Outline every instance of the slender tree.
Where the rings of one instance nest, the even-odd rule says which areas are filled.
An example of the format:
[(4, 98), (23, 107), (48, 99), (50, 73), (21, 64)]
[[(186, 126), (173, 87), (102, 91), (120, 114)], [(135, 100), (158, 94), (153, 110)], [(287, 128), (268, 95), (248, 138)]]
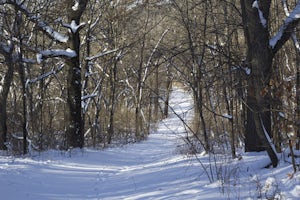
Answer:
[(7, 134), (7, 101), (8, 95), (12, 81), (13, 78), (14, 66), (12, 53), (13, 47), (12, 45), (8, 46), (5, 46), (5, 44), (1, 44), (0, 47), (0, 52), (5, 58), (5, 63), (7, 67), (7, 70), (4, 76), (3, 84), (1, 89), (0, 90), (0, 149), (2, 150), (6, 150)]

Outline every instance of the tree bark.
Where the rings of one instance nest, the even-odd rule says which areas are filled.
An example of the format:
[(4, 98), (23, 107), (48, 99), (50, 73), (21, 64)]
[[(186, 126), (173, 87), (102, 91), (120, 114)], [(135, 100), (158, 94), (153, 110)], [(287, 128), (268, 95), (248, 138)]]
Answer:
[(68, 0), (66, 5), (68, 9), (68, 18), (69, 22), (74, 24), (79, 27), (75, 29), (70, 28), (69, 34), (68, 47), (76, 53), (76, 56), (66, 59), (67, 71), (67, 106), (68, 110), (66, 114), (67, 121), (66, 132), (67, 144), (67, 148), (81, 148), (84, 146), (83, 123), (81, 104), (81, 92), (82, 88), (81, 79), (80, 49), (80, 20), (83, 13), (86, 7), (88, 0), (79, 0), (77, 5), (73, 0)]
[(297, 52), (297, 56), (296, 57), (297, 61), (296, 62), (297, 66), (296, 79), (296, 117), (297, 121), (296, 126), (297, 137), (296, 146), (296, 150), (300, 150), (300, 52)]
[(113, 65), (110, 70), (110, 106), (109, 104), (110, 110), (109, 122), (108, 133), (108, 144), (110, 144), (115, 131), (114, 125), (115, 121), (115, 110), (116, 98), (115, 100), (116, 95), (116, 91), (117, 73), (117, 63), (118, 61), (114, 59), (114, 61)]
[(164, 110), (163, 112), (164, 118), (167, 118), (169, 114), (169, 103), (170, 95), (172, 88), (172, 80), (170, 76), (171, 76), (168, 65), (167, 68), (168, 66), (167, 73), (166, 89), (166, 91), (164, 105)]
[(7, 99), (11, 83), (13, 78), (14, 66), (12, 62), (12, 57), (10, 56), (6, 58), (6, 64), (8, 68), (8, 69), (4, 78), (4, 83), (2, 87), (2, 91), (0, 93), (0, 150), (5, 150), (7, 149), (6, 145), (7, 139)]
[[(269, 10), (271, 2), (270, 0), (260, 3), (257, 8), (253, 6), (254, 1), (241, 0), (242, 11), (243, 15), (244, 32), (247, 46), (247, 59), (246, 63), (251, 70), (251, 73), (248, 78), (247, 99), (247, 121), (245, 137), (245, 151), (256, 151), (267, 150), (273, 166), (276, 167), (278, 163), (278, 159), (267, 137), (266, 133), (270, 135), (271, 131), (270, 97), (268, 86), (272, 73), (272, 62), (274, 55), (269, 45), (269, 32), (267, 27), (268, 25)], [(266, 20), (264, 25), (262, 20), (262, 16)]]
[(269, 87), (270, 79), (272, 75), (272, 67), (274, 56), (282, 47), (291, 36), (294, 31), (296, 26), (298, 26), (300, 19), (298, 16), (300, 13), (300, 1), (298, 1), (293, 11), (286, 18), (276, 34), (270, 40), (269, 25), (269, 13), (271, 4), (271, 0), (259, 1), (240, 0), (245, 35), (247, 46), (247, 65), (252, 70), (248, 80), (247, 103), (247, 110), (248, 114), (245, 139), (246, 150), (261, 150), (261, 148), (267, 150), (274, 167), (278, 165), (278, 159), (276, 155), (275, 149), (272, 148), (271, 141), (268, 141), (268, 134), (272, 135), (271, 130), (270, 94)]

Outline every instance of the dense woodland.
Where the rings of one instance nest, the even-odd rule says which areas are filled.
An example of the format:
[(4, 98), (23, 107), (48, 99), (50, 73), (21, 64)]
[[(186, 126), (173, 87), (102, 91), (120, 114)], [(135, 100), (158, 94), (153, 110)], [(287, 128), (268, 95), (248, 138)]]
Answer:
[(168, 105), (170, 91), (173, 85), (185, 88), (193, 93), (195, 118), (193, 124), (188, 125), (191, 138), (187, 140), (196, 145), (198, 151), (215, 152), (222, 147), (235, 158), (237, 148), (243, 148), (247, 151), (256, 151), (267, 150), (273, 166), (277, 166), (278, 160), (276, 154), (289, 147), (294, 158), (293, 148), (299, 150), (300, 126), (300, 52), (298, 40), (299, 2), (295, 0), (272, 0), (259, 1), (239, 0), (69, 0), (0, 0), (0, 149), (9, 151), (13, 154), (26, 154), (30, 150), (43, 151), (49, 149), (67, 150), (73, 148), (91, 147), (102, 148), (108, 145), (140, 141), (146, 138), (158, 120), (167, 117), (172, 110)]

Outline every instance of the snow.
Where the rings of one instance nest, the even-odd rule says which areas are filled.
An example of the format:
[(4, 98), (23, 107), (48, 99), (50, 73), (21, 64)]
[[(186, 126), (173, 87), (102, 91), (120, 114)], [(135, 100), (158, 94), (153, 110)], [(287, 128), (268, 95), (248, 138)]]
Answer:
[(76, 24), (75, 20), (72, 20), (71, 24), (70, 25), (72, 32), (72, 33), (76, 33), (78, 29), (80, 26)]
[(40, 18), (40, 16), (34, 14), (29, 11), (24, 2), (24, 1), (17, 0), (13, 1), (2, 1), (4, 0), (0, 1), (0, 4), (11, 4), (17, 6), (19, 10), (21, 10), (23, 14), (25, 14), (28, 18), (28, 19), (34, 23), (45, 32), (53, 39), (62, 43), (66, 43), (68, 40), (69, 39), (68, 36), (63, 34), (56, 31), (51, 27), (44, 21)]
[(233, 119), (233, 116), (229, 114), (226, 113), (222, 115), (223, 117), (229, 119)]
[(268, 143), (270, 144), (273, 151), (274, 152), (276, 152), (276, 150), (275, 146), (272, 141), (270, 137), (270, 135), (267, 131), (263, 123), (261, 116), (260, 117), (260, 121), (264, 134), (267, 139)]
[(102, 57), (108, 55), (112, 53), (114, 53), (119, 50), (118, 48), (116, 49), (110, 50), (103, 52), (101, 52), (91, 57), (87, 57), (86, 60), (89, 61), (96, 59), (100, 57)]
[(0, 42), (0, 53), (2, 50), (5, 54), (9, 54), (10, 51), (12, 47), (12, 45), (10, 45), (10, 46), (2, 42)]
[(30, 84), (35, 83), (38, 81), (45, 79), (50, 76), (55, 74), (61, 70), (63, 69), (64, 65), (60, 65), (57, 69), (54, 69), (54, 68), (48, 72), (45, 72), (45, 73), (38, 76), (34, 78), (28, 79), (27, 78), (26, 85)]
[(288, 14), (288, 15), (283, 24), (280, 28), (278, 32), (269, 40), (269, 45), (273, 48), (275, 47), (277, 43), (281, 38), (283, 34), (283, 32), (289, 24), (294, 22), (296, 20), (300, 18), (300, 1), (298, 1), (297, 4), (291, 13), (285, 13)]
[(258, 0), (255, 0), (252, 5), (252, 8), (257, 8), (259, 15), (260, 21), (264, 28), (265, 27), (266, 29), (267, 25), (267, 20), (264, 18), (263, 13), (260, 9), (259, 7)]
[(40, 51), (36, 56), (37, 62), (40, 63), (43, 61), (43, 57), (62, 57), (60, 56), (71, 58), (76, 56), (77, 55), (75, 51), (69, 48), (65, 49), (66, 50), (62, 49), (52, 49)]
[(77, 11), (79, 8), (79, 1), (77, 0), (75, 0), (75, 4), (72, 6), (72, 10), (75, 11)]
[(298, 40), (295, 34), (293, 32), (292, 36), (292, 40), (293, 38), (294, 44), (295, 46), (299, 53), (300, 51), (300, 45)]
[[(51, 150), (38, 154), (32, 151), (30, 156), (20, 157), (6, 156), (3, 151), (0, 157), (0, 189), (1, 199), (21, 200), (67, 200), (93, 200), (100, 199), (104, 200), (165, 199), (203, 199), (207, 200), (230, 199), (265, 199), (273, 195), (282, 199), (300, 199), (300, 173), (295, 174), (291, 179), (287, 174), (293, 172), (292, 165), (281, 162), (278, 168), (268, 169), (263, 168), (270, 162), (266, 152), (254, 153), (242, 153), (239, 160), (232, 160), (220, 155), (200, 154), (196, 157), (180, 154), (180, 149), (184, 145), (183, 140), (187, 133), (182, 121), (174, 114), (170, 114), (169, 118), (160, 121), (156, 127), (145, 141), (119, 147), (109, 148), (104, 150), (88, 149), (81, 150), (75, 149), (65, 152)], [(192, 96), (186, 91), (176, 87), (170, 97), (170, 104), (176, 113), (182, 118), (187, 121), (191, 120), (193, 113)]]
[(38, 53), (36, 56), (37, 63), (40, 63), (38, 64), (42, 63), (43, 59), (42, 56), (43, 58), (42, 54)]
[(246, 75), (250, 75), (251, 73), (251, 69), (249, 68), (245, 68), (245, 71)]
[(287, 118), (286, 117), (285, 113), (281, 112), (279, 112), (279, 116), (283, 118)]
[(43, 21), (39, 21), (38, 24), (39, 28), (40, 27), (54, 39), (60, 42), (65, 43), (68, 41), (69, 37), (58, 32), (53, 30), (50, 26), (46, 25)]
[(73, 33), (75, 33), (79, 31), (79, 29), (81, 29), (84, 25), (85, 27), (85, 23), (81, 23), (78, 25), (75, 20), (72, 20), (70, 24), (66, 23), (63, 23), (63, 26), (67, 28)]

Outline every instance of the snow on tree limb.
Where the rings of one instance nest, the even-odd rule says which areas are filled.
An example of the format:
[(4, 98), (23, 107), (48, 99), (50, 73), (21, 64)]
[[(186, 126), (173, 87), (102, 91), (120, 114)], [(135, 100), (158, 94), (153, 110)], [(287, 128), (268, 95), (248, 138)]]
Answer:
[(23, 13), (29, 20), (37, 25), (46, 35), (52, 39), (62, 43), (66, 43), (68, 41), (69, 37), (56, 31), (51, 27), (44, 21), (38, 16), (30, 12), (24, 4), (19, 0), (0, 0), (0, 5), (9, 4), (14, 5), (16, 9), (17, 9)]
[(265, 127), (263, 121), (261, 117), (261, 115), (259, 115), (260, 123), (263, 130), (264, 134), (267, 139), (267, 140), (269, 143), (272, 149), (272, 150), (275, 154), (278, 160), (278, 157), (276, 153), (277, 152), (275, 146), (272, 141), (270, 137), (268, 132)]
[(35, 60), (28, 58), (22, 57), (21, 59), (18, 53), (13, 53), (13, 42), (12, 44), (9, 40), (7, 45), (6, 43), (0, 42), (0, 54), (4, 55), (3, 56), (12, 60), (12, 62), (16, 62), (20, 61), (24, 63), (31, 63), (31, 64), (35, 63)]
[(118, 48), (104, 52), (101, 52), (93, 56), (89, 57), (86, 58), (87, 61), (91, 61), (100, 57), (102, 57), (109, 54), (117, 52), (119, 49), (120, 48)]
[(0, 42), (0, 54), (2, 54), (6, 55), (10, 53), (12, 49), (12, 46), (10, 46), (2, 42)]
[(75, 2), (73, 6), (72, 5), (72, 10), (75, 11), (79, 10), (79, 1), (77, 0), (75, 0)]
[(63, 64), (61, 65), (56, 69), (52, 69), (52, 70), (41, 75), (37, 77), (31, 79), (27, 79), (26, 83), (26, 87), (28, 84), (32, 84), (44, 79), (52, 75), (56, 74), (63, 69), (64, 65)]
[[(293, 32), (291, 38), (292, 36), (292, 39), (296, 48), (298, 51), (299, 53), (300, 51), (300, 45), (295, 33), (296, 32)], [(282, 2), (285, 14), (287, 17), (290, 15), (286, 0), (282, 0)]]
[(75, 51), (68, 48), (68, 49), (65, 50), (61, 49), (46, 50), (42, 51), (39, 52), (36, 57), (37, 57), (37, 62), (40, 63), (44, 60), (42, 59), (53, 57), (64, 57), (71, 58), (76, 56), (77, 55)]
[(73, 33), (79, 32), (85, 25), (85, 23), (76, 24), (75, 20), (72, 20), (70, 24), (66, 23), (62, 23), (63, 26), (67, 28)]
[(275, 54), (280, 48), (281, 48), (290, 37), (292, 34), (296, 26), (299, 24), (300, 20), (300, 0), (298, 0), (297, 4), (293, 10), (287, 17), (277, 33), (269, 40), (269, 44)]
[(263, 12), (260, 8), (257, 0), (255, 0), (252, 5), (252, 8), (256, 8), (258, 10), (260, 21), (264, 28), (267, 28), (267, 21), (263, 15)]
[(300, 51), (300, 45), (295, 33), (292, 34), (292, 39), (296, 48), (298, 50), (298, 54)]

